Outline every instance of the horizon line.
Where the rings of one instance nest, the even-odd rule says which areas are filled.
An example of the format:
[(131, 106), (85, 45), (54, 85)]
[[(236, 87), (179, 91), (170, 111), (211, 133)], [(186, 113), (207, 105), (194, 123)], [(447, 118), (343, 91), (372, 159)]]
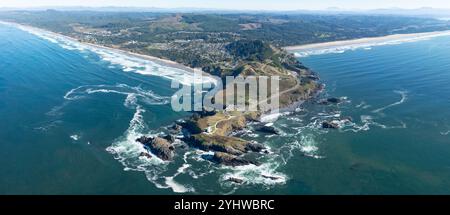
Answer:
[(39, 9), (43, 10), (58, 9), (77, 9), (75, 8), (84, 9), (100, 9), (104, 8), (119, 9), (123, 9), (160, 10), (200, 10), (207, 11), (205, 10), (216, 11), (253, 11), (276, 12), (284, 12), (306, 11), (339, 12), (353, 12), (366, 11), (389, 10), (399, 10), (410, 11), (427, 9), (432, 10), (450, 10), (450, 8), (421, 7), (413, 8), (402, 8), (398, 7), (378, 8), (369, 9), (355, 8), (349, 8), (331, 7), (320, 9), (302, 9), (302, 8), (286, 10), (284, 9), (242, 9), (220, 8), (186, 7), (157, 7), (147, 6), (143, 7), (135, 6), (116, 6), (112, 5), (102, 6), (82, 6), (78, 5), (68, 6), (53, 6), (34, 6), (30, 7), (24, 6), (10, 7), (0, 6), (0, 9), (17, 10), (34, 10)]

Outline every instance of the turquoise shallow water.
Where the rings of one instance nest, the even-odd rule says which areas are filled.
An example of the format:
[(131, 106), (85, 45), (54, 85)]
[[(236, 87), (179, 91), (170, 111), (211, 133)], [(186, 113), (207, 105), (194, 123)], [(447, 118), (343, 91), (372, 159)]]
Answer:
[[(283, 132), (281, 136), (269, 136), (249, 130), (242, 137), (266, 143), (274, 153), (258, 159), (264, 163), (261, 167), (247, 167), (235, 169), (220, 168), (201, 159), (203, 152), (179, 148), (175, 162), (167, 164), (137, 158), (141, 148), (132, 141), (141, 134), (153, 134), (166, 131), (161, 126), (167, 126), (188, 114), (173, 112), (167, 100), (176, 91), (170, 88), (170, 81), (164, 78), (131, 72), (91, 51), (70, 49), (15, 28), (0, 26), (0, 194), (171, 194), (178, 192), (209, 194), (213, 193), (260, 194), (383, 194), (450, 193), (450, 37), (439, 37), (424, 41), (387, 46), (374, 47), (370, 50), (360, 49), (337, 54), (327, 54), (300, 58), (302, 62), (316, 71), (327, 86), (321, 97), (346, 97), (345, 102), (337, 106), (320, 106), (311, 101), (304, 104), (302, 111), (282, 116), (274, 125)], [(338, 120), (351, 116), (353, 123), (347, 122), (342, 129), (333, 131), (319, 129), (322, 120)], [(246, 184), (237, 186), (223, 180), (230, 176), (246, 178)], [(279, 180), (272, 181), (260, 175), (276, 176)]]

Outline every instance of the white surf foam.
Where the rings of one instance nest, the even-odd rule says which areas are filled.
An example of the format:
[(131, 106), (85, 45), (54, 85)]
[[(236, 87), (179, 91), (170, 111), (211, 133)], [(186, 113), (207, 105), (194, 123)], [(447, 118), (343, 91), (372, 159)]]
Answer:
[(89, 51), (98, 55), (101, 59), (110, 63), (110, 64), (119, 66), (125, 72), (132, 72), (144, 75), (158, 76), (166, 78), (170, 80), (175, 80), (184, 85), (188, 85), (206, 83), (211, 83), (215, 85), (217, 84), (217, 80), (211, 77), (207, 76), (202, 77), (202, 78), (195, 76), (193, 72), (177, 68), (164, 65), (151, 60), (132, 55), (123, 51), (113, 49), (79, 42), (71, 38), (51, 32), (35, 28), (12, 23), (5, 23), (7, 24), (32, 34), (48, 41), (52, 43), (57, 44), (61, 47), (68, 50), (75, 50), (84, 52)]
[(270, 186), (282, 184), (285, 184), (288, 178), (285, 174), (276, 171), (280, 164), (280, 163), (270, 159), (266, 162), (258, 166), (254, 165), (250, 165), (235, 167), (222, 167), (222, 170), (226, 170), (226, 173), (222, 175), (221, 180), (224, 186), (229, 186), (231, 182), (227, 181), (231, 178), (236, 178), (243, 179), (243, 185), (261, 185)]
[(72, 135), (71, 134), (70, 138), (75, 141), (78, 141), (80, 138), (80, 136), (76, 134)]
[[(143, 114), (146, 110), (137, 104), (135, 113), (129, 124), (129, 127), (122, 137), (119, 138), (110, 146), (106, 150), (115, 156), (113, 157), (120, 162), (124, 167), (124, 171), (140, 171), (145, 173), (148, 180), (155, 184), (156, 187), (163, 188), (169, 188), (170, 186), (164, 183), (164, 177), (159, 175), (165, 171), (166, 171), (168, 163), (160, 159), (147, 150), (144, 146), (136, 141), (136, 139), (144, 135), (147, 126), (144, 120)], [(152, 157), (143, 159), (140, 156), (141, 153), (148, 153), (152, 155)]]
[(294, 152), (298, 150), (304, 154), (302, 155), (309, 157), (317, 159), (325, 158), (319, 154), (319, 150), (318, 143), (317, 143), (313, 134), (303, 134), (303, 131), (301, 135), (300, 132), (296, 135), (299, 139), (287, 144), (283, 147), (288, 149), (287, 154), (288, 155), (284, 157), (285, 164), (292, 157), (294, 156)]
[(407, 100), (407, 91), (395, 91), (393, 92), (397, 93), (401, 95), (401, 97), (400, 101), (396, 102), (381, 108), (377, 109), (371, 112), (375, 113), (378, 113), (384, 111), (386, 109), (399, 105), (403, 103)]
[(291, 114), (290, 112), (278, 112), (280, 113), (276, 113), (266, 114), (260, 117), (260, 122), (267, 123), (272, 123), (278, 120), (281, 116), (285, 116)]
[[(202, 163), (202, 170), (198, 171), (194, 169), (190, 163), (197, 155), (190, 151), (185, 153), (183, 157), (184, 163), (176, 169), (174, 174), (168, 171), (170, 163), (162, 160), (153, 155), (149, 158), (145, 156), (140, 156), (142, 152), (151, 154), (144, 146), (135, 140), (144, 135), (149, 135), (149, 131), (145, 122), (144, 117), (145, 110), (143, 104), (147, 100), (149, 104), (156, 105), (167, 104), (171, 99), (159, 96), (150, 91), (145, 90), (139, 87), (132, 87), (121, 84), (117, 85), (90, 85), (82, 86), (72, 89), (65, 94), (64, 98), (70, 101), (74, 101), (98, 94), (119, 94), (125, 96), (123, 103), (127, 108), (134, 109), (135, 113), (129, 123), (129, 127), (121, 137), (117, 138), (111, 146), (106, 149), (109, 152), (124, 166), (124, 171), (139, 171), (144, 172), (148, 180), (152, 182), (156, 187), (164, 189), (170, 189), (174, 192), (180, 193), (191, 192), (195, 192), (195, 189), (189, 185), (183, 184), (177, 181), (177, 176), (184, 174), (189, 174), (194, 179), (210, 174), (218, 169), (227, 171), (219, 177), (226, 178), (231, 175), (237, 178), (244, 178), (247, 184), (258, 185), (270, 185), (285, 184), (288, 179), (287, 175), (277, 170), (283, 163), (278, 155), (272, 152), (267, 155), (269, 157), (259, 166), (251, 165), (233, 168), (217, 166), (210, 168), (209, 163), (202, 159), (197, 160)], [(103, 59), (111, 64), (122, 68), (124, 72), (134, 72), (146, 75), (158, 75), (179, 80), (184, 84), (198, 83), (197, 80), (192, 80), (191, 75), (173, 68), (158, 65), (153, 62), (118, 53), (110, 50), (82, 44), (64, 37), (46, 32), (27, 28), (26, 30), (49, 41), (60, 45), (65, 49), (81, 51), (90, 51), (95, 53)], [(317, 153), (318, 147), (300, 140), (299, 149), (306, 154), (313, 155)], [(270, 122), (276, 121), (279, 117), (291, 113), (280, 113), (269, 116), (266, 116), (262, 121)]]
[(173, 192), (177, 193), (181, 193), (192, 192), (194, 191), (194, 189), (188, 188), (178, 183), (173, 180), (174, 177), (166, 177), (165, 183), (173, 190)]
[(123, 84), (119, 84), (115, 85), (86, 85), (82, 86), (72, 89), (65, 94), (63, 99), (70, 100), (76, 100), (84, 98), (89, 95), (94, 94), (106, 94), (110, 93), (123, 95), (126, 96), (124, 101), (124, 105), (129, 108), (133, 108), (137, 104), (138, 100), (143, 102), (149, 105), (161, 105), (168, 104), (171, 98), (167, 97), (156, 95), (152, 90), (145, 90), (140, 87), (134, 87)]
[[(136, 141), (136, 139), (144, 135), (151, 136), (153, 135), (146, 133), (147, 127), (143, 115), (145, 111), (140, 105), (135, 105), (136, 111), (125, 134), (111, 145), (111, 146), (107, 148), (107, 151), (115, 155), (115, 159), (122, 163), (125, 171), (141, 171), (145, 173), (148, 180), (154, 184), (157, 188), (164, 189), (171, 189), (173, 192), (178, 193), (195, 192), (194, 188), (180, 183), (175, 180), (176, 177), (181, 174), (185, 174), (191, 166), (187, 160), (191, 152), (186, 152), (183, 157), (184, 163), (176, 171), (174, 175), (166, 176), (169, 172), (168, 168), (171, 163), (160, 159), (147, 150), (144, 146)], [(143, 159), (139, 156), (143, 152), (148, 153), (152, 155), (152, 157)]]
[[(135, 109), (135, 113), (129, 123), (129, 126), (122, 136), (112, 143), (106, 150), (115, 156), (113, 157), (120, 162), (124, 167), (124, 171), (139, 171), (144, 172), (148, 180), (153, 183), (156, 187), (163, 189), (170, 189), (174, 192), (180, 193), (189, 192), (194, 192), (194, 189), (183, 185), (174, 180), (179, 174), (183, 174), (188, 169), (190, 165), (186, 163), (179, 168), (173, 176), (166, 176), (170, 162), (163, 161), (153, 154), (142, 144), (135, 140), (145, 135), (146, 136), (152, 136), (156, 134), (148, 133), (148, 128), (143, 115), (146, 111), (142, 105), (142, 103), (154, 105), (162, 105), (168, 103), (169, 98), (164, 97), (157, 95), (151, 91), (145, 90), (139, 87), (131, 87), (122, 83), (117, 85), (90, 85), (77, 87), (69, 91), (65, 96), (66, 99), (74, 101), (93, 94), (105, 94), (112, 93), (126, 96), (123, 105), (131, 109)], [(152, 157), (141, 156), (142, 153), (148, 153)]]
[(302, 51), (294, 51), (294, 55), (297, 57), (305, 57), (314, 55), (333, 54), (337, 54), (344, 53), (348, 51), (358, 50), (359, 49), (370, 50), (374, 47), (380, 46), (395, 45), (399, 45), (399, 44), (415, 42), (428, 40), (437, 37), (450, 36), (450, 32), (437, 32), (433, 34), (421, 35), (414, 35), (409, 37), (398, 39), (389, 39), (385, 41), (377, 42), (369, 42), (357, 44), (347, 45), (338, 45), (330, 47), (322, 48), (310, 49)]
[(183, 158), (184, 163), (178, 168), (176, 172), (173, 176), (165, 177), (165, 182), (167, 186), (173, 190), (173, 192), (180, 193), (195, 192), (195, 190), (193, 187), (189, 187), (185, 185), (179, 183), (174, 180), (177, 176), (181, 174), (185, 174), (187, 171), (192, 165), (188, 163), (188, 157), (193, 153), (192, 151), (188, 151), (184, 153)]
[(371, 105), (369, 105), (364, 101), (363, 100), (360, 104), (356, 105), (356, 108), (366, 109), (371, 107)]

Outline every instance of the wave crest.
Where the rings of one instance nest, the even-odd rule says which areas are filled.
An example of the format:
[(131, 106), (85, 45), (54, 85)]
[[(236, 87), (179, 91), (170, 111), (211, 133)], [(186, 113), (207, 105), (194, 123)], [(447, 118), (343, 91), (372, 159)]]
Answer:
[(348, 51), (352, 51), (360, 49), (370, 50), (374, 47), (381, 46), (393, 45), (397, 45), (405, 43), (409, 43), (428, 40), (437, 37), (445, 36), (449, 36), (450, 32), (446, 31), (442, 32), (435, 32), (416, 35), (412, 35), (408, 37), (402, 38), (392, 38), (380, 41), (370, 41), (346, 45), (325, 46), (322, 48), (313, 48), (307, 49), (300, 51), (293, 51), (294, 55), (299, 58), (304, 57), (315, 55), (332, 54), (337, 54), (344, 53)]
[(150, 90), (145, 90), (140, 87), (133, 87), (123, 84), (118, 84), (116, 85), (86, 85), (75, 88), (69, 91), (64, 95), (64, 99), (69, 100), (76, 100), (84, 98), (89, 95), (94, 94), (106, 94), (110, 93), (124, 95), (126, 96), (124, 103), (125, 106), (129, 108), (133, 107), (137, 105), (138, 99), (146, 104), (151, 105), (162, 105), (170, 103), (170, 97), (159, 96)]
[(170, 80), (175, 80), (184, 85), (189, 85), (205, 83), (217, 84), (217, 80), (211, 77), (197, 77), (193, 75), (193, 72), (182, 69), (183, 68), (174, 67), (164, 63), (164, 60), (151, 60), (149, 55), (140, 57), (138, 54), (128, 52), (86, 43), (82, 43), (69, 37), (44, 30), (32, 27), (11, 23), (5, 23), (7, 24), (34, 35), (50, 42), (56, 44), (65, 49), (79, 51), (83, 53), (89, 51), (99, 56), (104, 61), (108, 62), (112, 65), (117, 65), (125, 72), (134, 72), (143, 75), (147, 75), (163, 77)]

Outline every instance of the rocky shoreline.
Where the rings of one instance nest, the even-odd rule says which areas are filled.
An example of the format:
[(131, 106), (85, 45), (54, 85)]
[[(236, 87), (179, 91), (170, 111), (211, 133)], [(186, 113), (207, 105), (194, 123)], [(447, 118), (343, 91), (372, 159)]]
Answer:
[[(242, 130), (246, 128), (249, 122), (260, 122), (260, 118), (264, 113), (257, 111), (253, 112), (231, 113), (224, 111), (216, 112), (199, 112), (195, 113), (188, 119), (181, 123), (177, 123), (170, 129), (173, 134), (178, 134), (183, 137), (178, 139), (186, 143), (190, 147), (196, 148), (205, 151), (210, 151), (215, 154), (210, 158), (205, 158), (212, 162), (227, 166), (258, 165), (256, 161), (250, 159), (244, 158), (246, 154), (253, 153), (267, 154), (268, 152), (264, 145), (232, 136), (234, 132)], [(246, 59), (242, 62), (244, 66), (241, 75), (245, 76), (250, 75), (282, 75), (285, 82), (280, 85), (283, 91), (279, 94), (280, 106), (280, 111), (287, 110), (301, 102), (312, 98), (322, 90), (322, 86), (319, 82), (318, 76), (300, 63), (291, 55), (269, 45), (265, 48), (271, 51), (272, 55), (266, 59), (254, 60)], [(147, 150), (139, 155), (140, 157), (151, 158), (155, 156), (164, 161), (172, 161), (175, 155), (175, 150), (174, 143), (177, 138), (173, 135), (169, 134), (160, 136), (150, 137), (143, 136), (135, 140), (143, 145)], [(90, 43), (82, 43), (89, 46), (115, 51), (129, 55), (161, 63), (164, 65), (185, 69), (192, 72), (187, 67), (177, 63), (145, 55), (141, 55), (120, 49), (115, 49)], [(72, 41), (81, 42), (76, 39), (63, 35), (32, 27), (18, 24), (13, 24), (20, 27), (25, 28), (30, 30), (41, 31), (54, 36), (61, 37)], [(268, 124), (258, 126), (257, 131), (275, 135), (280, 134), (277, 130)], [(274, 59), (279, 62), (273, 63)], [(258, 74), (254, 72), (260, 70)], [(261, 53), (252, 53), (256, 55)]]
[[(183, 142), (189, 147), (199, 149), (203, 151), (211, 152), (213, 154), (202, 156), (202, 158), (216, 164), (232, 167), (250, 165), (260, 165), (256, 160), (245, 156), (251, 153), (256, 153), (262, 156), (270, 153), (267, 147), (260, 143), (246, 140), (233, 136), (234, 133), (246, 129), (249, 122), (257, 123), (254, 127), (255, 131), (261, 132), (271, 135), (279, 135), (279, 131), (273, 126), (273, 123), (265, 123), (261, 122), (262, 113), (258, 112), (246, 112), (241, 115), (224, 120), (225, 116), (223, 112), (196, 112), (190, 117), (186, 119), (178, 121), (173, 125), (168, 127), (169, 134), (162, 134), (158, 136), (150, 137), (143, 136), (135, 140), (143, 145), (149, 152), (140, 154), (141, 157), (152, 158), (153, 155), (164, 161), (172, 161), (175, 155), (175, 141), (179, 140)], [(337, 105), (344, 101), (342, 98), (335, 98), (322, 99), (315, 102), (319, 105)], [(340, 129), (340, 122), (334, 121), (323, 121), (321, 125), (323, 129)], [(215, 121), (221, 121), (217, 127), (215, 132), (211, 133), (208, 128)], [(314, 92), (309, 95), (308, 99), (314, 99), (322, 88), (318, 87)], [(234, 178), (228, 180), (235, 183), (242, 183), (242, 179)], [(352, 118), (345, 118), (341, 120), (351, 122)], [(293, 104), (286, 108), (292, 108)], [(296, 102), (298, 104), (304, 100)]]
[[(203, 157), (204, 159), (216, 164), (234, 167), (248, 165), (260, 165), (254, 158), (249, 158), (248, 154), (256, 153), (260, 156), (270, 153), (266, 146), (260, 143), (246, 140), (233, 136), (233, 133), (246, 129), (248, 126), (249, 122), (255, 122), (259, 124), (254, 128), (259, 132), (275, 135), (279, 135), (279, 132), (272, 125), (272, 123), (261, 123), (262, 112), (241, 112), (241, 113), (222, 111), (209, 112), (203, 111), (193, 113), (191, 117), (178, 122), (168, 128), (171, 134), (152, 137), (142, 137), (135, 140), (144, 145), (152, 154), (165, 161), (171, 161), (174, 156), (174, 146), (175, 138), (183, 141), (187, 146), (205, 151), (212, 152), (212, 155)], [(314, 83), (313, 88), (304, 94), (300, 94), (295, 90), (289, 93), (289, 102), (284, 104), (281, 108), (287, 109), (304, 101), (313, 98), (321, 91), (323, 86), (318, 83), (318, 77), (308, 70), (304, 76), (300, 76), (297, 78), (308, 77), (308, 84)], [(235, 183), (242, 183), (241, 179), (229, 179)], [(330, 102), (337, 102), (334, 98)]]

